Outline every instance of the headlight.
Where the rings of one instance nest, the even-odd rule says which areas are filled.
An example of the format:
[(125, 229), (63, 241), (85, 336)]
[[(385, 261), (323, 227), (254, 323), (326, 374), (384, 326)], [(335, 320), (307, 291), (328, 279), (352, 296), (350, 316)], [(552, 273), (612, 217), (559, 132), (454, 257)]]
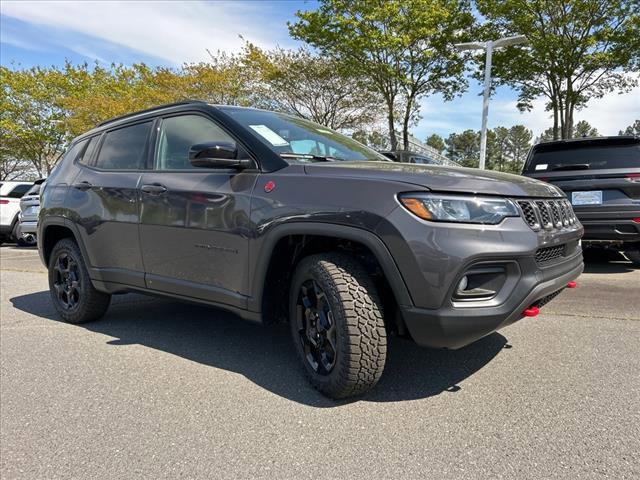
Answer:
[(519, 217), (519, 211), (515, 204), (509, 199), (478, 196), (460, 195), (444, 195), (433, 193), (409, 193), (398, 196), (400, 203), (411, 212), (423, 220), (446, 222), (489, 224), (497, 224), (507, 217)]

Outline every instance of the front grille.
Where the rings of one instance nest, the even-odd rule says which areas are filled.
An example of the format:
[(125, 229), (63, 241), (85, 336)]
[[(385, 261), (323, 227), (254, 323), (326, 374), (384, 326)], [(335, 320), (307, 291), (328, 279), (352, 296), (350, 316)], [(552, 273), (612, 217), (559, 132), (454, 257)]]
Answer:
[(530, 202), (526, 201), (517, 201), (520, 206), (525, 220), (533, 229), (538, 229), (540, 226), (533, 206)]
[(568, 227), (576, 223), (577, 221), (571, 205), (565, 198), (558, 200), (537, 200), (533, 201), (527, 200), (518, 200), (517, 203), (521, 209), (524, 220), (535, 231), (542, 229), (549, 230), (560, 229), (564, 227)]
[(535, 254), (535, 259), (536, 263), (540, 264), (544, 264), (560, 258), (565, 254), (565, 248), (564, 244), (559, 246), (555, 246), (542, 248), (537, 250)]
[(534, 303), (534, 306), (541, 308), (552, 300), (560, 294), (564, 289), (564, 288), (561, 289), (556, 291), (546, 296)]

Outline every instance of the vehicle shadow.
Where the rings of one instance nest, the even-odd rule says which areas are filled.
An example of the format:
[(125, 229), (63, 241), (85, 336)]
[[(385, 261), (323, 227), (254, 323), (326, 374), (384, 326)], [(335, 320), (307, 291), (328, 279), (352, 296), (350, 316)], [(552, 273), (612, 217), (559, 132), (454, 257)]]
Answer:
[(622, 273), (634, 272), (639, 269), (621, 253), (613, 250), (593, 248), (586, 248), (583, 252), (585, 266), (584, 273), (596, 273), (600, 274)]
[[(391, 339), (385, 372), (378, 386), (362, 398), (336, 402), (326, 398), (311, 388), (305, 379), (292, 344), (287, 325), (266, 327), (241, 320), (232, 314), (212, 308), (165, 299), (129, 294), (116, 296), (107, 314), (102, 320), (76, 327), (115, 337), (106, 343), (115, 346), (137, 344), (164, 351), (201, 364), (238, 373), (260, 386), (282, 397), (314, 407), (331, 408), (355, 401), (390, 402), (418, 399), (460, 390), (459, 383), (485, 366), (502, 350), (506, 343), (505, 336), (495, 333), (463, 349), (456, 351), (431, 350), (421, 348), (409, 341), (395, 338)], [(48, 320), (59, 321), (51, 304), (48, 291), (13, 297), (11, 301), (15, 308)]]

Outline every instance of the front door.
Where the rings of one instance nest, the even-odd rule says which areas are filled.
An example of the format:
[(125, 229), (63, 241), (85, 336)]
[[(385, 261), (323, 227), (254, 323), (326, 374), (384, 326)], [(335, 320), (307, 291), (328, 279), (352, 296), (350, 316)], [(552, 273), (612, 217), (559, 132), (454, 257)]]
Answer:
[(141, 212), (140, 236), (147, 288), (244, 308), (248, 291), (248, 233), (250, 229), (250, 196), (257, 177), (257, 171), (238, 171), (231, 169), (195, 168), (189, 163), (188, 151), (192, 145), (215, 141), (235, 141), (210, 118), (195, 113), (164, 117), (158, 125), (153, 169), (143, 174), (140, 184)]

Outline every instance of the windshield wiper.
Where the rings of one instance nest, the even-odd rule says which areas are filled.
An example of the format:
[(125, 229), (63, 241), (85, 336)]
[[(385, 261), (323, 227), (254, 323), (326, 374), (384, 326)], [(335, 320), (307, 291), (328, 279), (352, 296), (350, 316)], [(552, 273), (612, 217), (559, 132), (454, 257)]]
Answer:
[(322, 162), (344, 161), (345, 159), (337, 157), (308, 154), (288, 153), (280, 153), (280, 157), (284, 158), (307, 159)]
[(589, 164), (568, 164), (566, 165), (561, 165), (551, 168), (552, 171), (567, 170), (581, 170), (588, 169), (590, 168)]

